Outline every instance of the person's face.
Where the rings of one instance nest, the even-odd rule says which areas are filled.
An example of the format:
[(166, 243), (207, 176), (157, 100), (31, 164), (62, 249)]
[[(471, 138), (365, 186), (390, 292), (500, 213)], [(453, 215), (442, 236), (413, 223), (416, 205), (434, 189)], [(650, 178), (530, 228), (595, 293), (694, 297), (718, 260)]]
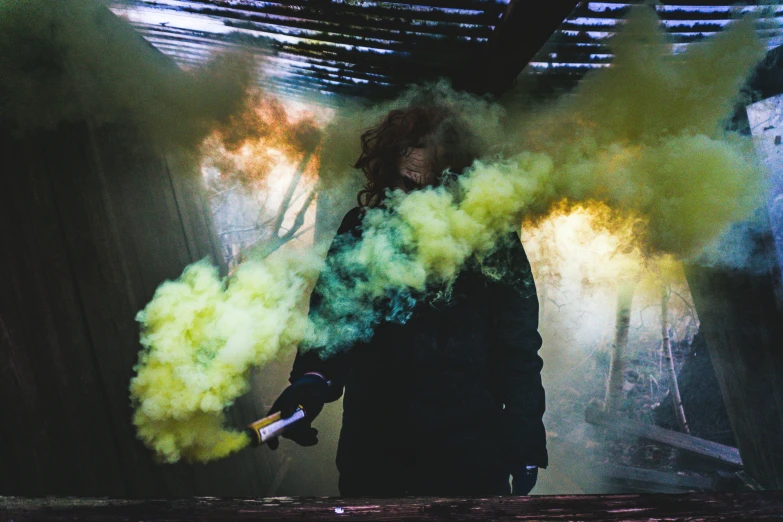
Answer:
[(425, 147), (410, 148), (398, 159), (399, 175), (397, 186), (406, 193), (423, 187), (435, 185), (438, 179), (436, 155), (443, 152), (441, 147), (431, 146)]

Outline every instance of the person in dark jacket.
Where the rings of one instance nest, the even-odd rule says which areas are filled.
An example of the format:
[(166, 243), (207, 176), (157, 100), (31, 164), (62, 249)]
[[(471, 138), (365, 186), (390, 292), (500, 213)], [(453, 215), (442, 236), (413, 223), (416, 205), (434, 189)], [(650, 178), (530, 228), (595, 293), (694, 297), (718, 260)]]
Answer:
[[(537, 469), (548, 466), (543, 417), (545, 406), (541, 375), (542, 361), (539, 356), (538, 303), (529, 263), (516, 232), (502, 241), (480, 268), (477, 262), (467, 263), (445, 298), (435, 292), (418, 300), (408, 321), (380, 323), (371, 340), (325, 360), (313, 349), (298, 352), (290, 378), (291, 383), (272, 406), (270, 413), (279, 411), (287, 418), (301, 404), (308, 417), (282, 435), (305, 447), (317, 443), (317, 431), (309, 425), (326, 403), (339, 399), (344, 392), (343, 421), (337, 455), (341, 496), (468, 496), (509, 494), (509, 475), (513, 477), (513, 494), (527, 494), (536, 483)], [(358, 197), (360, 205), (345, 216), (327, 256), (332, 256), (348, 242), (361, 241), (363, 208), (382, 205), (387, 191), (396, 188), (409, 191), (444, 181), (437, 173), (447, 171), (457, 176), (479, 153), (480, 145), (453, 111), (438, 106), (392, 111), (379, 126), (362, 135), (362, 154), (355, 166), (362, 169), (369, 181)], [(311, 314), (318, 309), (321, 298), (317, 282), (311, 298)], [(279, 444), (275, 438), (268, 443), (273, 450)], [(484, 274), (503, 273), (501, 280)]]

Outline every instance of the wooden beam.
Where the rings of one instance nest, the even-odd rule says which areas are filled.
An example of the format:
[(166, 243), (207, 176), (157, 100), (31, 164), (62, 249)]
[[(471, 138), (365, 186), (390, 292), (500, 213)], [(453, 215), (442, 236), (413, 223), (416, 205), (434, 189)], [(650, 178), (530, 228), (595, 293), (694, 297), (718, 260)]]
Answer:
[(486, 38), (490, 35), (493, 26), (484, 25), (479, 15), (460, 23), (444, 21), (434, 24), (422, 22), (415, 23), (415, 10), (408, 13), (393, 12), (383, 16), (373, 16), (365, 12), (345, 12), (341, 9), (333, 7), (318, 9), (295, 9), (288, 7), (269, 5), (261, 5), (255, 10), (238, 9), (234, 6), (220, 7), (210, 4), (210, 7), (182, 7), (183, 11), (235, 20), (245, 20), (265, 24), (270, 24), (306, 30), (339, 32), (345, 34), (376, 37), (385, 33), (389, 39), (397, 39), (404, 33), (420, 33), (438, 36), (452, 36)]
[(591, 403), (586, 410), (585, 420), (589, 423), (612, 430), (626, 433), (661, 443), (709, 458), (722, 463), (737, 467), (744, 466), (739, 451), (735, 448), (664, 428), (627, 419), (601, 411), (600, 407), (595, 403)]
[[(709, 11), (695, 11), (691, 9), (671, 9), (673, 2), (666, 2), (668, 9), (658, 9), (657, 12), (660, 19), (665, 20), (692, 21), (719, 20), (732, 20), (737, 19), (732, 11), (735, 7), (727, 4), (719, 5), (712, 4)], [(601, 7), (597, 8), (589, 2), (581, 2), (574, 10), (571, 16), (576, 16), (588, 18), (611, 19), (624, 19), (630, 10), (630, 2), (609, 7), (605, 2), (601, 2)], [(776, 10), (775, 14), (779, 16), (780, 12)], [(689, 2), (689, 6), (693, 6), (693, 2)], [(776, 7), (772, 5), (768, 7)]]
[(486, 498), (441, 498), (419, 497), (376, 499), (316, 498), (281, 497), (262, 499), (220, 499), (212, 497), (175, 500), (147, 500), (72, 498), (29, 499), (14, 497), (0, 497), (0, 519), (17, 522), (81, 520), (88, 521), (165, 520), (169, 522), (202, 520), (219, 521), (312, 520), (325, 521), (362, 520), (472, 521), (501, 520), (572, 520), (597, 521), (698, 520), (702, 521), (779, 519), (783, 509), (783, 491), (725, 493), (590, 495), (536, 496), (505, 496)]
[[(669, 34), (694, 33), (715, 33), (723, 31), (723, 25), (707, 20), (703, 21), (699, 20), (693, 20), (691, 25), (686, 27), (682, 26), (676, 26), (664, 27), (664, 31)], [(615, 26), (609, 26), (601, 24), (587, 25), (581, 23), (571, 22), (564, 22), (561, 29), (573, 31), (601, 31), (616, 32)]]
[(500, 24), (496, 27), (491, 36), (484, 56), (468, 71), (454, 82), (460, 88), (479, 93), (488, 93), (498, 96), (511, 87), (519, 74), (544, 45), (578, 3), (578, 0), (567, 0), (539, 4), (537, 11), (530, 3), (519, 0), (512, 0), (509, 4)]
[(311, 63), (306, 66), (294, 65), (288, 65), (293, 74), (299, 73), (304, 76), (312, 76), (324, 79), (329, 79), (347, 81), (354, 83), (353, 80), (366, 80), (373, 83), (377, 82), (388, 83), (388, 84), (403, 83), (399, 78), (393, 77), (388, 77), (378, 73), (369, 73), (356, 69), (350, 69), (343, 66), (326, 66), (314, 63)]
[(327, 43), (397, 52), (422, 54), (422, 52), (435, 52), (443, 54), (438, 59), (459, 53), (473, 54), (478, 53), (484, 42), (462, 38), (431, 35), (407, 35), (403, 36), (395, 35), (386, 31), (358, 29), (350, 32), (326, 31), (309, 31), (293, 29), (284, 29), (280, 26), (275, 24), (262, 24), (245, 20), (224, 20), (224, 26), (277, 35)]
[(341, 15), (367, 16), (393, 18), (408, 18), (413, 20), (432, 21), (442, 23), (467, 24), (474, 23), (493, 25), (500, 17), (506, 7), (503, 3), (487, 2), (456, 2), (452, 0), (445, 4), (443, 0), (432, 0), (428, 2), (380, 2), (376, 3), (364, 2), (360, 4), (330, 2), (322, 5), (308, 0), (285, 0), (265, 2), (243, 2), (239, 4), (230, 1), (202, 0), (192, 0), (193, 3), (238, 8), (250, 12), (264, 12), (277, 14), (319, 11), (334, 11)]
[(429, 53), (419, 53), (415, 55), (409, 55), (394, 53), (381, 53), (373, 51), (363, 51), (355, 48), (349, 49), (333, 45), (302, 42), (296, 44), (281, 44), (275, 47), (280, 51), (316, 59), (341, 61), (374, 70), (379, 68), (389, 76), (403, 75), (405, 68), (418, 74), (417, 78), (421, 79), (447, 75), (460, 64), (460, 57), (456, 55)]

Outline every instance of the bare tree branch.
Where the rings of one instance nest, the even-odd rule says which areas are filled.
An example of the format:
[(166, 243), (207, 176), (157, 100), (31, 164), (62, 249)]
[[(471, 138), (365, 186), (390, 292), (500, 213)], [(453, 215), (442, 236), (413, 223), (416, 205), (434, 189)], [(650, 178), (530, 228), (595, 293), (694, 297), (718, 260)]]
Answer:
[(301, 231), (300, 230), (304, 223), (305, 214), (318, 194), (314, 188), (310, 193), (307, 199), (298, 212), (291, 227), (282, 235), (275, 237), (263, 242), (263, 244), (256, 243), (246, 248), (245, 251), (253, 251), (252, 257), (264, 258), (270, 255), (286, 243), (299, 236), (314, 227), (311, 226)]
[(297, 168), (281, 203), (272, 226), (272, 236), (278, 236), (286, 213), (291, 204), (291, 200), (307, 166), (313, 154), (314, 150), (310, 150), (304, 155)]
[(668, 312), (668, 303), (670, 296), (670, 288), (663, 288), (661, 300), (661, 323), (662, 345), (663, 353), (666, 360), (668, 373), (670, 378), (674, 411), (680, 431), (686, 433), (690, 433), (683, 407), (676, 374), (669, 335)]
[(236, 183), (231, 186), (227, 188), (209, 194), (209, 199), (213, 199), (219, 196), (232, 191), (238, 187), (240, 183)]
[(623, 283), (618, 292), (614, 341), (612, 345), (609, 375), (607, 383), (605, 399), (605, 411), (610, 412), (616, 411), (620, 405), (624, 383), (625, 355), (627, 349), (632, 303), (636, 284), (630, 282)]
[(313, 229), (314, 229), (314, 225), (311, 225), (301, 230), (296, 234), (292, 237), (291, 237), (289, 241), (295, 240), (304, 234)]
[(248, 227), (232, 229), (224, 231), (222, 231), (218, 234), (221, 236), (226, 235), (233, 233), (239, 233), (244, 232), (257, 231), (261, 229), (257, 226), (250, 226), (252, 227)]
[(298, 212), (295, 218), (292, 226), (280, 239), (290, 240), (293, 235), (304, 223), (305, 216), (307, 211), (316, 197), (316, 190), (311, 190), (310, 194)]
[(675, 295), (681, 299), (686, 306), (688, 310), (690, 315), (694, 322), (694, 324), (698, 324), (698, 320), (697, 315), (695, 311), (695, 308), (692, 303), (687, 300), (679, 293), (673, 289), (669, 290)]

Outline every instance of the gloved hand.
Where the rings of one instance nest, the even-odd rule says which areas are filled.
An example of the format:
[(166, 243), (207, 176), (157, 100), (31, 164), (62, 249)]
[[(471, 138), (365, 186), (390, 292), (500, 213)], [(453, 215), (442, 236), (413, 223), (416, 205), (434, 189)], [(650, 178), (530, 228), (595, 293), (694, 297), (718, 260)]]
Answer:
[(534, 487), (537, 481), (538, 471), (538, 467), (534, 466), (521, 466), (520, 469), (512, 473), (512, 495), (527, 495)]
[[(313, 446), (318, 442), (317, 435), (317, 430), (311, 427), (311, 422), (322, 410), (330, 391), (328, 381), (319, 375), (313, 374), (305, 374), (285, 389), (274, 403), (267, 415), (280, 411), (282, 418), (288, 418), (295, 412), (299, 405), (303, 407), (306, 417), (293, 425), (281, 435), (291, 440), (302, 446)], [(278, 436), (267, 440), (266, 445), (274, 451), (279, 445)]]

